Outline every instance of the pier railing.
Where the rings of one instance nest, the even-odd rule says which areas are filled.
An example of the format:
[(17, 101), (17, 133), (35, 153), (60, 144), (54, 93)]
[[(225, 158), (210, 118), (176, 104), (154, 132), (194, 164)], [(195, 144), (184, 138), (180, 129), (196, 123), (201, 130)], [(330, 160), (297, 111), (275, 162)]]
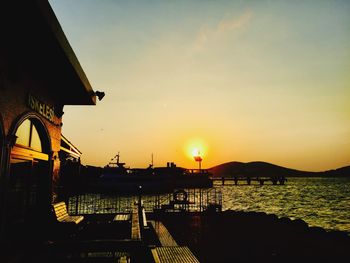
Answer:
[(222, 204), (222, 195), (220, 189), (212, 188), (208, 189), (180, 189), (171, 193), (151, 195), (133, 195), (125, 196), (121, 195), (103, 194), (85, 194), (72, 196), (68, 197), (66, 201), (68, 208), (68, 213), (74, 215), (81, 214), (101, 214), (124, 213), (132, 212), (132, 205), (141, 198), (146, 212), (151, 212), (168, 209), (179, 210), (185, 210), (191, 212), (199, 212), (214, 208), (221, 210)]

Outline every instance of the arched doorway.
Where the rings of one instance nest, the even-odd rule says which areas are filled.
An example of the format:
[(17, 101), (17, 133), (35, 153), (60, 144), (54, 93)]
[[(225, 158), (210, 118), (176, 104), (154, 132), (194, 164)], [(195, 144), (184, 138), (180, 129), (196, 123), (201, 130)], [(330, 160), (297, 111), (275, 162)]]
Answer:
[(21, 226), (28, 227), (28, 223), (38, 222), (38, 218), (43, 218), (47, 212), (47, 208), (50, 201), (50, 188), (51, 180), (49, 159), (49, 154), (51, 150), (51, 145), (47, 130), (39, 118), (35, 116), (31, 116), (26, 118), (19, 122), (13, 132), (15, 140), (14, 144), (11, 149), (8, 182), (7, 203), (7, 222), (12, 225), (11, 234), (16, 238), (15, 232), (20, 235), (23, 230)]

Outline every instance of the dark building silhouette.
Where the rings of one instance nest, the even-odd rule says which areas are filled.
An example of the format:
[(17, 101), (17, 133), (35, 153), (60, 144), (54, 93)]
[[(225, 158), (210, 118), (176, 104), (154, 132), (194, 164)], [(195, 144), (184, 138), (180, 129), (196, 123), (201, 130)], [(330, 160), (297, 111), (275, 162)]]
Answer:
[(64, 147), (72, 152), (61, 151), (61, 145), (67, 141), (61, 134), (63, 107), (67, 105), (96, 105), (96, 95), (90, 84), (63, 32), (53, 11), (47, 1), (29, 1), (1, 1), (0, 6), (0, 28), (1, 35), (0, 48), (0, 216), (0, 236), (1, 242), (13, 242), (35, 237), (30, 231), (34, 229), (36, 234), (40, 232), (37, 228), (47, 219), (50, 205), (57, 197), (57, 190), (60, 173), (60, 163), (69, 160), (78, 161), (80, 152)]

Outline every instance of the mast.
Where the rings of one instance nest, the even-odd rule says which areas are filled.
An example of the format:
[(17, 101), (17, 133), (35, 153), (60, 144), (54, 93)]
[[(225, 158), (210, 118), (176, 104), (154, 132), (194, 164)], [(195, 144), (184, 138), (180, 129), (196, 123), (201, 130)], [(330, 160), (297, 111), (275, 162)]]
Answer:
[(151, 155), (151, 162), (150, 166), (152, 169), (154, 164), (153, 161), (154, 161), (153, 158), (153, 152)]
[(117, 158), (117, 164), (119, 164), (119, 159), (120, 155), (119, 154), (119, 150), (116, 156)]

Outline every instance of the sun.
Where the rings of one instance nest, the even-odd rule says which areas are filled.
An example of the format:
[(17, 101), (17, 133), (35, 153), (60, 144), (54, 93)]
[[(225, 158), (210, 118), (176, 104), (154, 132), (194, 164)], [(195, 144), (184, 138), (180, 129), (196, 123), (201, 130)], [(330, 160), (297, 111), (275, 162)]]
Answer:
[(198, 148), (194, 148), (192, 151), (192, 155), (193, 157), (197, 156), (201, 156), (201, 153), (199, 149)]
[(200, 156), (202, 159), (207, 153), (207, 148), (208, 150), (207, 144), (203, 139), (199, 138), (192, 138), (188, 140), (187, 141), (184, 146), (184, 151), (187, 157), (193, 160), (193, 158), (196, 156)]

